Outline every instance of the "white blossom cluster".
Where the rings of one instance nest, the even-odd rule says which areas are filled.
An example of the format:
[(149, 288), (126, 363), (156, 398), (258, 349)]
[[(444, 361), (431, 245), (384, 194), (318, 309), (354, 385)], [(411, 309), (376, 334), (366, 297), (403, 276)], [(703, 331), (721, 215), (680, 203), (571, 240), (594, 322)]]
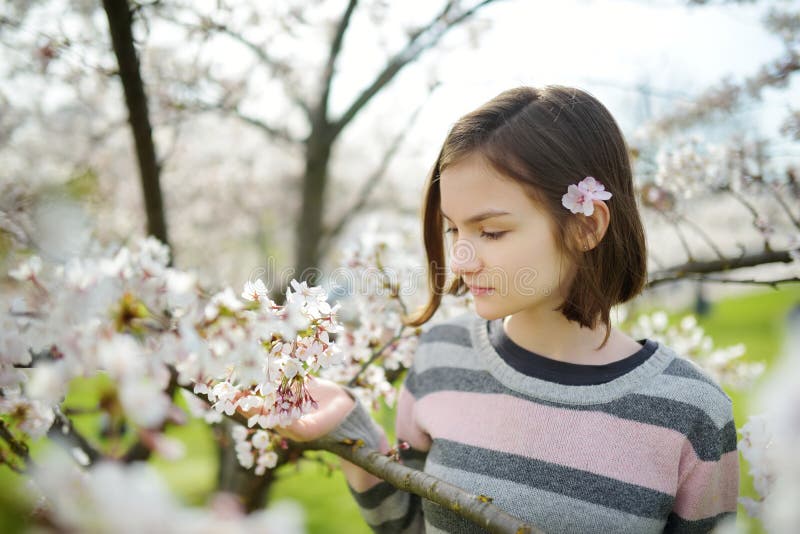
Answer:
[(232, 430), (232, 436), (236, 444), (235, 449), (237, 453), (237, 457), (241, 465), (247, 469), (249, 469), (255, 466), (255, 473), (260, 476), (264, 474), (267, 469), (272, 469), (277, 465), (279, 457), (275, 449), (280, 440), (275, 434), (261, 429), (254, 431), (245, 427), (237, 424)]
[[(264, 428), (285, 425), (317, 406), (305, 387), (308, 376), (341, 361), (341, 352), (331, 337), (343, 331), (336, 317), (338, 306), (329, 306), (324, 290), (293, 281), (286, 294), (286, 304), (280, 306), (268, 299), (262, 282), (248, 283), (240, 300), (230, 288), (206, 298), (193, 275), (168, 267), (169, 250), (155, 239), (144, 239), (105, 255), (73, 260), (62, 266), (46, 266), (34, 255), (9, 274), (24, 286), (2, 318), (0, 345), (0, 415), (7, 416), (13, 429), (35, 438), (47, 432), (72, 378), (103, 373), (113, 380), (125, 415), (154, 448), (165, 442), (152, 436), (179, 411), (166, 391), (171, 380), (207, 397), (216, 413), (231, 415), (237, 410), (250, 415), (248, 425)], [(272, 468), (275, 464), (268, 453), (250, 459), (240, 454), (245, 467)], [(254, 445), (264, 442), (260, 434)]]
[(669, 346), (679, 355), (686, 358), (708, 373), (718, 383), (735, 388), (747, 388), (763, 373), (765, 366), (760, 362), (748, 362), (741, 359), (747, 351), (742, 343), (726, 347), (714, 347), (713, 341), (698, 324), (696, 318), (691, 315), (684, 316), (677, 324), (670, 324), (667, 314), (661, 310), (654, 313), (642, 315), (635, 320), (630, 329), (630, 334), (637, 339), (647, 338)]
[(336, 340), (344, 355), (344, 365), (329, 368), (322, 373), (324, 377), (342, 384), (351, 385), (351, 389), (366, 406), (378, 409), (381, 400), (391, 407), (395, 401), (398, 393), (392, 382), (403, 370), (410, 367), (417, 344), (419, 329), (404, 325), (403, 316), (407, 314), (406, 301), (415, 296), (417, 267), (400, 259), (414, 256), (406, 253), (408, 246), (401, 235), (385, 232), (368, 232), (352, 247), (346, 249), (341, 265), (350, 275), (351, 286), (348, 307), (351, 317), (346, 333)]
[(681, 198), (688, 199), (707, 193), (725, 189), (740, 191), (748, 184), (749, 176), (761, 174), (759, 160), (761, 147), (758, 143), (741, 140), (734, 140), (726, 144), (715, 144), (707, 142), (698, 137), (680, 139), (674, 146), (662, 146), (656, 156), (656, 169), (653, 181), (657, 186)]

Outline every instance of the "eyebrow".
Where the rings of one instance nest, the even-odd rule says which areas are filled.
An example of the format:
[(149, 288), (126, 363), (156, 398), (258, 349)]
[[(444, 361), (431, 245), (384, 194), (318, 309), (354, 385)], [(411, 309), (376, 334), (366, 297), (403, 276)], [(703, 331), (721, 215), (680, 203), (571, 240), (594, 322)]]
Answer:
[[(491, 209), (472, 216), (466, 220), (466, 224), (471, 224), (479, 222), (490, 218), (497, 217), (505, 215), (510, 215), (511, 213), (506, 211), (494, 209)], [(452, 222), (452, 220), (440, 209), (441, 214), (449, 221)]]

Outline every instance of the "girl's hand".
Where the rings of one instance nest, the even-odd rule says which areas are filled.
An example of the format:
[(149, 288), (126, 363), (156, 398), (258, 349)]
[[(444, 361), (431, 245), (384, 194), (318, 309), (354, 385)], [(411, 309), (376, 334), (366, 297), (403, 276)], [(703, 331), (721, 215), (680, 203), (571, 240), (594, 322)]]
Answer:
[[(287, 427), (275, 427), (274, 430), (283, 436), (294, 441), (301, 442), (311, 441), (325, 436), (337, 427), (344, 419), (356, 403), (342, 387), (333, 382), (315, 377), (306, 384), (308, 391), (317, 402), (319, 406), (316, 410), (304, 415)], [(254, 409), (249, 413), (242, 412), (247, 418), (258, 410)]]

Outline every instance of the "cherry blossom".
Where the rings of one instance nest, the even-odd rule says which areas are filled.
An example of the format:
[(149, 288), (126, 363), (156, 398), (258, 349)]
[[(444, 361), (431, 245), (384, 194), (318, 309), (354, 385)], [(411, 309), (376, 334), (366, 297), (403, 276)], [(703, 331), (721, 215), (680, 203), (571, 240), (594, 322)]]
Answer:
[(576, 185), (569, 185), (567, 193), (562, 198), (562, 205), (573, 213), (582, 213), (587, 216), (591, 216), (594, 211), (594, 200), (607, 200), (611, 198), (611, 193), (605, 190), (605, 186), (591, 176), (588, 176)]

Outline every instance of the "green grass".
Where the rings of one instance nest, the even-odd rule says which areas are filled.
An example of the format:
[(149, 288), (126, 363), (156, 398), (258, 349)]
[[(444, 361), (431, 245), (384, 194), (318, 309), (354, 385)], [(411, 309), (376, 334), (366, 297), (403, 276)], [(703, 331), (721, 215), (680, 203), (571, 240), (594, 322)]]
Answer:
[[(719, 347), (744, 342), (748, 349), (745, 359), (764, 362), (769, 366), (781, 353), (785, 327), (783, 319), (791, 308), (800, 302), (800, 285), (786, 285), (779, 292), (771, 290), (745, 296), (728, 298), (714, 303), (710, 314), (698, 320)], [(329, 469), (328, 464), (336, 465), (339, 460), (327, 454), (313, 454), (315, 459), (285, 466), (279, 469), (269, 495), (270, 502), (289, 498), (298, 501), (305, 511), (309, 534), (356, 534), (370, 532), (360, 516), (340, 471)], [(214, 489), (217, 463), (211, 429), (201, 421), (191, 421), (186, 426), (170, 428), (169, 434), (183, 442), (187, 448), (186, 457), (176, 463), (156, 457), (149, 460), (165, 477), (170, 488), (188, 504), (203, 505)], [(29, 504), (24, 497), (24, 489), (20, 477), (4, 466), (0, 466), (0, 533), (20, 532)], [(89, 408), (96, 406), (101, 396), (111, 386), (106, 379), (77, 380), (72, 386), (66, 403), (73, 407)], [(727, 391), (734, 400), (734, 409), (737, 426), (743, 425), (751, 411), (753, 391)], [(100, 422), (98, 416), (86, 415), (75, 418), (75, 425), (89, 435), (96, 435)], [(756, 497), (747, 473), (747, 466), (743, 461), (740, 495)], [(740, 508), (739, 524), (744, 532), (763, 532)], [(116, 441), (103, 440), (102, 446), (122, 448), (134, 438), (129, 432)], [(381, 410), (377, 419), (392, 433), (393, 410)], [(41, 452), (41, 443), (31, 448), (34, 458)]]

